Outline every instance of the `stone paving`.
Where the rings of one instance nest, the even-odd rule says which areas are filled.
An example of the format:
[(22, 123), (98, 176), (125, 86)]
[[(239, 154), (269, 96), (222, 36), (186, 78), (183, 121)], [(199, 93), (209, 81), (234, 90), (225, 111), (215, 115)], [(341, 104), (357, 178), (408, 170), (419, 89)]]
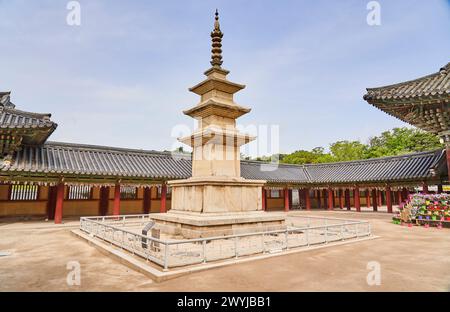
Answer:
[[(371, 222), (373, 233), (381, 238), (342, 246), (309, 251), (228, 266), (195, 273), (160, 283), (155, 283), (146, 276), (127, 267), (96, 249), (85, 242), (72, 236), (69, 231), (78, 226), (77, 222), (67, 222), (62, 226), (55, 226), (51, 223), (37, 222), (0, 223), (0, 251), (11, 252), (10, 256), (0, 257), (0, 291), (89, 291), (275, 291), (450, 291), (450, 229), (443, 229), (414, 227), (410, 228), (392, 224), (390, 215), (384, 213), (335, 211), (292, 212), (296, 214), (366, 220)], [(68, 286), (66, 280), (68, 272), (67, 265), (68, 261), (78, 261), (81, 266), (81, 286)], [(367, 264), (372, 261), (378, 261), (381, 266), (381, 285), (369, 286), (366, 280), (368, 272)]]

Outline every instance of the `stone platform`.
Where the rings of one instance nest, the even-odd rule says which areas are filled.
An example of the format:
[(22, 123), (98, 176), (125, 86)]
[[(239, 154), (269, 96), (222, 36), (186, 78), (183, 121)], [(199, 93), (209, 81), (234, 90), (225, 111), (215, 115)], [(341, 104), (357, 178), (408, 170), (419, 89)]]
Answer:
[(194, 238), (214, 237), (228, 235), (267, 231), (285, 229), (286, 227), (284, 214), (259, 211), (254, 212), (214, 213), (201, 213), (189, 212), (169, 211), (168, 213), (160, 214), (153, 214), (152, 218), (163, 233), (174, 235), (179, 235), (189, 239)]

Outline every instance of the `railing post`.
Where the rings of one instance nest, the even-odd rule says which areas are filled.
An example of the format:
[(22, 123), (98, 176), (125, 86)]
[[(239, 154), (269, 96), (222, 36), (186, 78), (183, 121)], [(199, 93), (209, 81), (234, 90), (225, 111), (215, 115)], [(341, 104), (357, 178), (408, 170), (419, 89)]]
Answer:
[(202, 244), (203, 246), (203, 263), (204, 263), (208, 262), (206, 260), (206, 240), (203, 240)]
[(358, 237), (358, 224), (355, 224), (355, 233), (357, 239)]

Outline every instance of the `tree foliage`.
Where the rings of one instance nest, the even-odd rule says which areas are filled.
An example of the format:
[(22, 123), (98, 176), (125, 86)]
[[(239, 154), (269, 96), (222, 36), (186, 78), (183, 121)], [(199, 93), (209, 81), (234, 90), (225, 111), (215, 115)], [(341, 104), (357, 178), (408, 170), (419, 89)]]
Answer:
[[(401, 128), (395, 128), (389, 131), (385, 131), (378, 136), (371, 137), (366, 145), (358, 141), (338, 141), (329, 145), (329, 152), (325, 152), (325, 148), (317, 147), (310, 151), (304, 150), (299, 150), (287, 155), (281, 155), (280, 159), (281, 163), (301, 164), (332, 162), (347, 161), (372, 158), (397, 155), (438, 149), (445, 147), (440, 142), (438, 137), (432, 134), (418, 129), (405, 127)], [(266, 160), (262, 158), (260, 160)]]

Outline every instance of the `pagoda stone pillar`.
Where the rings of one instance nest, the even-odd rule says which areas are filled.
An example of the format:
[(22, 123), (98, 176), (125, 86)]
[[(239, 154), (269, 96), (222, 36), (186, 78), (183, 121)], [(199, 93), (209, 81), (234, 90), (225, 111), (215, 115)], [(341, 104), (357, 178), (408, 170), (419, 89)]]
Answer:
[[(250, 112), (250, 108), (242, 107), (234, 101), (234, 94), (246, 87), (243, 85), (232, 82), (227, 79), (229, 71), (222, 68), (222, 40), (223, 34), (220, 29), (218, 13), (216, 12), (214, 28), (211, 34), (212, 46), (211, 68), (205, 72), (206, 79), (188, 90), (200, 96), (200, 102), (195, 106), (184, 111), (184, 114), (198, 120), (198, 128), (190, 135), (178, 140), (192, 148), (192, 177), (184, 180), (169, 181), (168, 184), (172, 187), (171, 210), (164, 214), (158, 214), (153, 217), (164, 231), (189, 238), (228, 235), (235, 233), (238, 228), (254, 229), (258, 230), (272, 228), (278, 229), (285, 226), (285, 215), (264, 212), (262, 202), (262, 188), (267, 181), (261, 180), (249, 180), (241, 177), (240, 166), (240, 147), (256, 138), (241, 132), (236, 128), (236, 119)], [(289, 199), (286, 191), (285, 200)]]

